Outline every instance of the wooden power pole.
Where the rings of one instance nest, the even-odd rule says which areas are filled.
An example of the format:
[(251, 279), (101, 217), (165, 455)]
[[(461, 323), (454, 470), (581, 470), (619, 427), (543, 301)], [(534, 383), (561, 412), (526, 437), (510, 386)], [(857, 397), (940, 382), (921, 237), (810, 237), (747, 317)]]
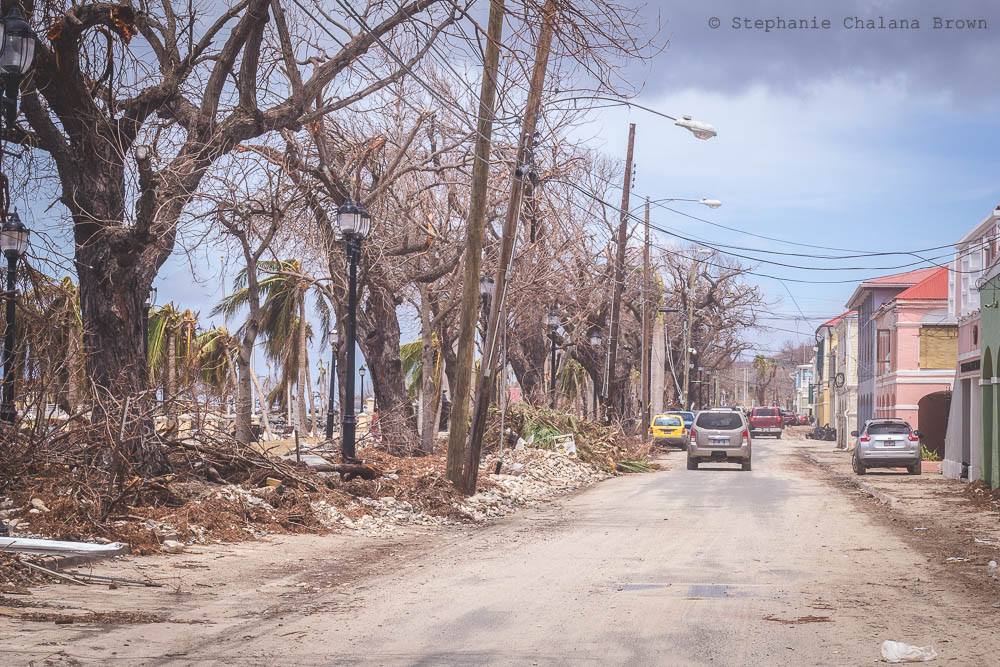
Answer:
[(474, 404), (471, 426), (460, 490), (467, 495), (475, 494), (480, 459), (496, 369), (497, 341), (506, 319), (505, 310), (509, 266), (512, 258), (520, 215), (525, 178), (530, 170), (529, 152), (533, 149), (536, 128), (541, 106), (541, 99), (554, 31), (557, 5), (556, 0), (546, 0), (542, 10), (542, 20), (529, 87), (524, 118), (519, 139), (513, 176), (501, 238), (501, 251), (495, 279), (495, 296), (492, 301)]
[(478, 113), (477, 131), (472, 172), (470, 200), (466, 225), (467, 229), (460, 326), (458, 338), (456, 384), (453, 388), (453, 400), (450, 424), (446, 474), (453, 484), (460, 486), (462, 481), (465, 441), (467, 435), (469, 403), (474, 356), (476, 328), (479, 316), (481, 257), (482, 253), (488, 191), (491, 140), (494, 117), (501, 41), (505, 11), (504, 0), (491, 0), (487, 31), (488, 39), (485, 52)]
[(644, 441), (648, 438), (651, 415), (651, 378), (652, 356), (652, 315), (650, 306), (651, 278), (650, 247), (650, 201), (646, 196), (644, 217), (643, 274), (641, 308), (642, 323), (641, 400), (642, 404), (640, 432)]
[(620, 211), (620, 218), (617, 239), (617, 249), (615, 261), (609, 337), (609, 346), (605, 376), (605, 390), (604, 394), (606, 419), (611, 422), (620, 392), (619, 384), (615, 375), (618, 341), (620, 333), (620, 324), (622, 300), (624, 284), (624, 267), (628, 230), (630, 198), (635, 132), (635, 123), (630, 123), (629, 128), (623, 188)]

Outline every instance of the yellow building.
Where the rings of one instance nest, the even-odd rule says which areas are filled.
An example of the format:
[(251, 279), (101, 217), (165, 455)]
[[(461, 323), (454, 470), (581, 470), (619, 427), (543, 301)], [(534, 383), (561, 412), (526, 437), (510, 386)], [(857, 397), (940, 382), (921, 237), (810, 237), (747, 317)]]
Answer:
[(838, 412), (835, 405), (835, 397), (838, 389), (837, 380), (838, 370), (836, 365), (840, 350), (842, 329), (838, 326), (849, 313), (844, 313), (820, 325), (817, 329), (815, 337), (817, 343), (816, 350), (816, 366), (814, 396), (815, 422), (819, 426), (832, 425), (836, 427)]

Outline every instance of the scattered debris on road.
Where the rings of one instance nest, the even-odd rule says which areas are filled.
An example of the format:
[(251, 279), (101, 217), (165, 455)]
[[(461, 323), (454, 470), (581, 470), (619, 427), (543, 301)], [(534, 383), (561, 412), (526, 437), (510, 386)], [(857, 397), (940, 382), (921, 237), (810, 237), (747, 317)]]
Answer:
[(931, 647), (922, 647), (910, 645), (903, 642), (889, 640), (885, 640), (881, 646), (881, 654), (883, 659), (889, 663), (924, 662), (935, 660), (938, 656), (937, 652)]
[(763, 616), (763, 620), (779, 623), (785, 625), (793, 625), (813, 623), (826, 623), (833, 622), (833, 618), (826, 616), (808, 615), (790, 619), (784, 619), (771, 615)]

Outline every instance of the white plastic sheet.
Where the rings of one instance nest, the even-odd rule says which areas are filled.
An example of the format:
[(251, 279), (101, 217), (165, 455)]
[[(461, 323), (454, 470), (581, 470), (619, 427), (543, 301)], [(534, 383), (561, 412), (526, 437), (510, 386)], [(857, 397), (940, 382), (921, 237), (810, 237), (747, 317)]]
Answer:
[(883, 659), (890, 663), (927, 662), (935, 659), (939, 656), (932, 647), (920, 647), (896, 641), (886, 640), (881, 647), (881, 652)]

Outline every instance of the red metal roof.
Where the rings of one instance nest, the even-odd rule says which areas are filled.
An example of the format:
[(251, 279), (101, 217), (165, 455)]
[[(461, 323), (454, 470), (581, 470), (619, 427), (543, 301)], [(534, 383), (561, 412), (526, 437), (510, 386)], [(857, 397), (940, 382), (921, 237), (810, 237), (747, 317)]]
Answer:
[(832, 327), (838, 324), (842, 320), (846, 317), (850, 315), (855, 311), (852, 310), (848, 310), (834, 317), (820, 325), (818, 328), (828, 327)]
[(931, 274), (919, 282), (903, 291), (896, 296), (896, 300), (925, 300), (948, 299), (948, 269), (944, 267), (932, 269)]
[(946, 269), (942, 269), (935, 267), (930, 267), (912, 271), (869, 279), (864, 281), (862, 285), (866, 286), (873, 285), (915, 285), (930, 277), (937, 272)]

